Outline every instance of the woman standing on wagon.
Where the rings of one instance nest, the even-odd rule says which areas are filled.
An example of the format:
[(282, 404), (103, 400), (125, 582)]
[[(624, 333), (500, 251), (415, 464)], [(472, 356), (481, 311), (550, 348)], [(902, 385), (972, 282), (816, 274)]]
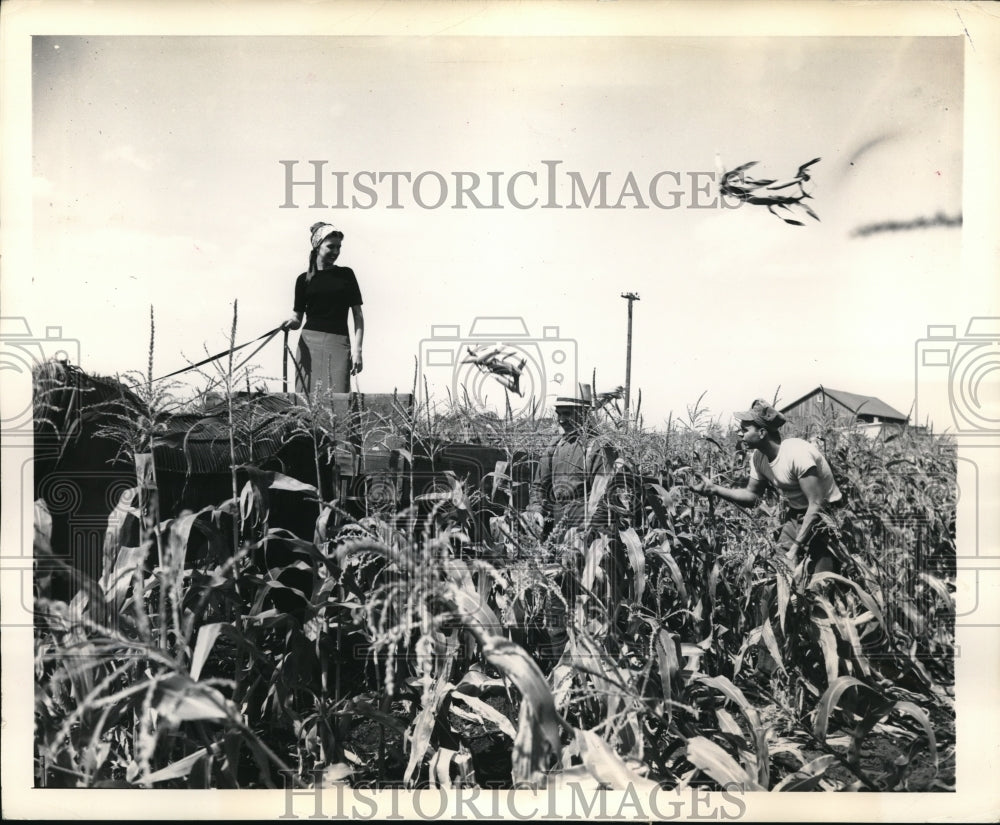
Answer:
[[(311, 248), (308, 270), (298, 276), (295, 284), (293, 315), (281, 325), (284, 330), (294, 330), (300, 327), (305, 315), (305, 324), (299, 340), (296, 376), (296, 391), (301, 393), (334, 392), (350, 392), (350, 375), (361, 373), (363, 367), (362, 350), (364, 323), (361, 292), (354, 272), (351, 268), (334, 265), (340, 254), (344, 234), (328, 223), (316, 223), (311, 228)], [(348, 309), (353, 317), (354, 331), (354, 350), (352, 354), (348, 326)]]

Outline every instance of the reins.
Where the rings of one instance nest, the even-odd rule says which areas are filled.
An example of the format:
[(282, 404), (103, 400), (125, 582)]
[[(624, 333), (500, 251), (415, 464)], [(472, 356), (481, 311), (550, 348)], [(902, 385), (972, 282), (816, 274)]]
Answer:
[[(280, 332), (284, 332), (282, 380), (283, 392), (288, 392), (288, 360), (290, 353), (288, 342), (288, 330), (278, 327), (263, 334), (252, 340), (227, 349), (193, 364), (154, 379), (152, 380), (157, 381), (176, 376), (213, 362), (252, 345), (259, 341), (263, 341), (234, 368), (234, 372), (242, 367)], [(291, 356), (298, 372), (299, 367), (293, 356)]]

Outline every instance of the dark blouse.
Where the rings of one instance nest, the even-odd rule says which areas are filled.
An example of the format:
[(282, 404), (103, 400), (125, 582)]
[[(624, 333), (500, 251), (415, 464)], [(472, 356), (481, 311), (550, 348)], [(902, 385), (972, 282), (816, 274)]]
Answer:
[(303, 329), (343, 335), (348, 335), (348, 308), (364, 304), (354, 271), (347, 267), (334, 266), (328, 269), (317, 270), (311, 281), (307, 282), (306, 272), (299, 275), (295, 283), (294, 300), (294, 312), (306, 314)]

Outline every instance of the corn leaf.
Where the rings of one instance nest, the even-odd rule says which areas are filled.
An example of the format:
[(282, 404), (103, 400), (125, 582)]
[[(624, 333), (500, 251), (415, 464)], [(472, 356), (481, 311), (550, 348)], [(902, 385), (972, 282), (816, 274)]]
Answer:
[(813, 760), (798, 770), (787, 776), (774, 786), (773, 791), (783, 791), (787, 792), (798, 791), (808, 791), (815, 790), (828, 769), (838, 760), (832, 755), (823, 755)]
[(767, 618), (762, 625), (762, 638), (769, 653), (782, 670), (786, 670), (783, 660), (770, 618)]
[(452, 789), (450, 770), (453, 758), (458, 755), (456, 750), (440, 746), (435, 753), (431, 760), (429, 768), (429, 785), (431, 789)]
[(144, 562), (149, 545), (145, 545), (138, 547), (119, 547), (113, 564), (106, 564), (99, 583), (106, 602), (110, 604), (120, 605), (126, 597), (128, 589), (131, 585), (136, 570), (141, 569)]
[(723, 708), (716, 708), (715, 712), (719, 725), (721, 731), (742, 738), (744, 735), (743, 731), (732, 715)]
[(39, 558), (46, 558), (52, 554), (51, 539), (53, 526), (52, 517), (44, 499), (37, 499), (34, 503), (34, 555)]
[(610, 542), (606, 536), (600, 536), (592, 542), (585, 553), (584, 566), (582, 577), (582, 586), (585, 591), (592, 591), (600, 569), (601, 564), (610, 547)]
[(656, 783), (644, 777), (628, 766), (620, 756), (600, 737), (591, 731), (576, 729), (575, 734), (575, 743), (587, 771), (601, 783), (615, 790), (637, 789), (641, 792), (650, 792), (657, 787)]
[(219, 691), (209, 686), (194, 682), (178, 673), (158, 681), (155, 701), (157, 711), (178, 721), (223, 721), (230, 717), (230, 704)]
[(681, 572), (669, 548), (670, 546), (668, 539), (658, 548), (654, 548), (650, 550), (651, 553), (662, 559), (666, 566), (681, 602), (686, 604), (688, 599), (687, 592)]
[(308, 492), (317, 493), (316, 486), (302, 482), (295, 478), (278, 472), (274, 472), (269, 484), (270, 489), (297, 492)]
[(626, 550), (633, 572), (634, 601), (641, 604), (645, 588), (645, 558), (639, 537), (633, 527), (618, 532)]
[(908, 701), (896, 701), (892, 708), (898, 711), (910, 715), (920, 723), (927, 737), (931, 756), (934, 762), (935, 777), (939, 769), (939, 760), (934, 730), (929, 718), (924, 710), (913, 703)]
[(853, 677), (844, 675), (839, 677), (831, 683), (822, 696), (817, 707), (817, 713), (814, 725), (814, 735), (821, 741), (826, 741), (827, 729), (830, 715), (836, 707), (843, 692), (851, 687), (866, 687), (862, 682)]
[(194, 682), (198, 680), (202, 669), (221, 630), (224, 623), (215, 623), (200, 626), (190, 666), (190, 674)]
[(875, 599), (857, 583), (838, 574), (827, 572), (814, 574), (811, 578), (807, 588), (814, 590), (825, 581), (836, 581), (849, 586), (856, 592), (864, 605), (870, 611), (884, 630), (886, 626), (882, 611)]
[[(680, 664), (678, 654), (678, 641), (677, 636), (662, 628), (658, 635), (656, 643), (656, 651), (663, 696), (664, 699), (672, 699), (677, 691), (676, 679), (680, 671)], [(671, 712), (672, 705), (668, 705), (668, 716)]]
[(140, 781), (144, 784), (152, 784), (187, 777), (201, 760), (205, 758), (208, 752), (206, 748), (201, 749), (171, 764), (148, 775)]
[(761, 722), (759, 715), (746, 698), (742, 691), (737, 687), (725, 676), (711, 677), (698, 675), (692, 678), (718, 690), (737, 705), (746, 720), (751, 733), (751, 743), (757, 759), (757, 781), (765, 787), (769, 784), (769, 755), (766, 732)]
[(717, 744), (702, 736), (688, 738), (686, 745), (686, 757), (689, 762), (710, 776), (723, 788), (740, 787), (745, 791), (762, 791), (766, 789), (754, 782), (744, 769), (737, 763), (733, 757)]
[(775, 579), (776, 587), (779, 624), (780, 629), (784, 634), (787, 610), (790, 599), (790, 588), (788, 580), (780, 569), (778, 570)]
[(441, 702), (453, 686), (446, 678), (454, 657), (453, 651), (445, 660), (431, 691), (423, 696), (423, 704), (412, 725), (407, 737), (410, 743), (410, 753), (403, 777), (406, 788), (413, 788), (417, 780), (418, 770), (430, 746), (431, 739)]
[(453, 703), (458, 700), (468, 706), (479, 717), (477, 721), (481, 723), (485, 720), (493, 723), (503, 733), (514, 739), (517, 733), (511, 721), (497, 709), (476, 697), (453, 691), (451, 695)]
[(920, 579), (937, 593), (944, 602), (947, 608), (952, 611), (955, 609), (953, 596), (949, 591), (945, 582), (938, 578), (926, 573), (922, 572), (918, 574)]
[(563, 713), (569, 702), (573, 686), (574, 668), (565, 664), (557, 664), (550, 677), (554, 704), (558, 712)]
[[(456, 613), (476, 639), (486, 660), (510, 679), (521, 693), (521, 704), (512, 757), (512, 773), (514, 781), (539, 786), (544, 784), (546, 771), (558, 760), (562, 748), (560, 734), (563, 723), (556, 710), (552, 693), (537, 664), (522, 648), (492, 630), (499, 627), (499, 623), (493, 624), (495, 618), (486, 615), (477, 595), (469, 594), (452, 583), (447, 586), (446, 593), (453, 601)], [(427, 742), (431, 731), (427, 728)], [(408, 769), (407, 776), (413, 776)]]
[(824, 658), (824, 662), (828, 684), (832, 684), (837, 677), (839, 672), (839, 660), (836, 639), (829, 624), (823, 624), (815, 622), (818, 632), (820, 647)]

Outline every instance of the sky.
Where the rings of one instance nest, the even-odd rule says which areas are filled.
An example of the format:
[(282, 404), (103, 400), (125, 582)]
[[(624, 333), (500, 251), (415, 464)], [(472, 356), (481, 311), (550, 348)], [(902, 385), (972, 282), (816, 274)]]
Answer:
[[(650, 427), (681, 414), (700, 397), (714, 415), (745, 408), (757, 395), (789, 402), (819, 385), (877, 396), (906, 414), (914, 401), (914, 348), (929, 324), (964, 324), (962, 297), (953, 277), (961, 262), (961, 229), (943, 227), (852, 236), (858, 227), (962, 213), (963, 43), (960, 37), (747, 37), (47, 36), (32, 39), (33, 258), (29, 316), (79, 341), (81, 365), (94, 373), (146, 370), (150, 305), (156, 314), (154, 373), (164, 374), (226, 348), (236, 300), (240, 343), (274, 328), (291, 310), (293, 280), (307, 265), (309, 224), (328, 220), (347, 235), (340, 262), (356, 271), (365, 300), (364, 370), (356, 386), (364, 392), (406, 391), (417, 366), (437, 401), (456, 385), (454, 368), (428, 361), (427, 350), (466, 350), (475, 317), (510, 317), (526, 337), (512, 342), (529, 359), (527, 388), (548, 405), (577, 379), (605, 391), (625, 382), (627, 311), (622, 292), (639, 293), (633, 318), (632, 393)], [(818, 220), (791, 227), (758, 206), (717, 209), (717, 171), (757, 160), (751, 172), (783, 179), (817, 156), (809, 186)], [(606, 172), (608, 208), (545, 209), (549, 169), (556, 170), (556, 203), (571, 204), (573, 172), (588, 189)], [(456, 208), (455, 172), (477, 173), (479, 201), (489, 206), (491, 171), (500, 183), (500, 209)], [(377, 201), (353, 185), (356, 172), (426, 173), (417, 191), (400, 176), (399, 208), (392, 208), (390, 178), (375, 186)], [(254, 383), (280, 389), (281, 345), (277, 338), (257, 356)], [(501, 386), (458, 366), (473, 395), (490, 406), (503, 401)], [(313, 208), (313, 187), (296, 186), (287, 200), (284, 159), (296, 180), (309, 180), (322, 159), (324, 208)], [(335, 208), (337, 172), (342, 176), (347, 208)], [(631, 174), (640, 196), (619, 197)], [(648, 197), (650, 182), (661, 172), (656, 191), (663, 209)], [(439, 341), (442, 326), (458, 327), (458, 337)], [(567, 353), (562, 368), (551, 363), (556, 350)], [(436, 209), (440, 187), (446, 181), (448, 198)]]

